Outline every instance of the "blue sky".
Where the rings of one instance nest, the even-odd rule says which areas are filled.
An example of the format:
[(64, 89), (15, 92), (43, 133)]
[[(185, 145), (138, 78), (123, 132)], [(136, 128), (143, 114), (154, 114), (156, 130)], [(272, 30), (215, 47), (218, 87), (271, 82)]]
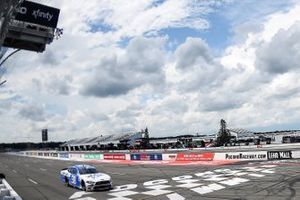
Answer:
[(250, 23), (257, 23), (257, 21), (261, 21), (266, 19), (269, 15), (275, 12), (283, 12), (288, 11), (291, 6), (293, 5), (292, 1), (283, 1), (279, 0), (271, 1), (258, 1), (246, 0), (240, 1), (236, 0), (231, 2), (213, 7), (213, 11), (203, 17), (209, 22), (209, 28), (200, 30), (189, 28), (169, 28), (161, 30), (160, 33), (169, 37), (169, 41), (176, 44), (170, 50), (174, 49), (185, 41), (187, 37), (198, 37), (204, 39), (207, 43), (214, 51), (217, 57), (223, 52), (225, 48), (231, 45), (235, 42), (234, 40), (235, 34), (234, 29), (239, 26)]

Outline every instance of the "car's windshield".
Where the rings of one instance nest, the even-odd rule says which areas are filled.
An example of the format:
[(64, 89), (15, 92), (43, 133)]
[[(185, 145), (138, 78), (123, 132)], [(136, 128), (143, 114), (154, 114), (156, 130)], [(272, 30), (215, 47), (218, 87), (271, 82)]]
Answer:
[(94, 168), (80, 168), (79, 171), (80, 174), (92, 174), (97, 173), (97, 170)]

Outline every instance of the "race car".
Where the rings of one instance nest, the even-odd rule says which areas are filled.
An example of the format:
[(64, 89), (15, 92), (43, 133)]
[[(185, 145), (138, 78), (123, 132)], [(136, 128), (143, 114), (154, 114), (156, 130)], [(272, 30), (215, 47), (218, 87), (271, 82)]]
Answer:
[(113, 187), (112, 181), (110, 176), (104, 173), (101, 173), (96, 170), (96, 168), (90, 165), (74, 165), (76, 166), (71, 166), (67, 168), (62, 169), (60, 172), (60, 177), (61, 181), (65, 183), (68, 186), (72, 186), (81, 189), (85, 191), (100, 190), (108, 189), (112, 189)]

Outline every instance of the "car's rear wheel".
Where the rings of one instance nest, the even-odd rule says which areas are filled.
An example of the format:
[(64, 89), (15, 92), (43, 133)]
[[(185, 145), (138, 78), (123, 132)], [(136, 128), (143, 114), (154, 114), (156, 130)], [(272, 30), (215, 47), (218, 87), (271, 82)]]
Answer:
[(69, 187), (70, 185), (69, 186), (69, 181), (67, 177), (65, 177), (65, 185)]

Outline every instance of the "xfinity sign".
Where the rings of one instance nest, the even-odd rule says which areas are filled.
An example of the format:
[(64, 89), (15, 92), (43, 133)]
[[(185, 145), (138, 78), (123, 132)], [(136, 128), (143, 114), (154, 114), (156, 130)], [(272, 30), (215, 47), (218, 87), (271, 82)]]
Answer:
[(60, 10), (56, 8), (51, 7), (36, 3), (28, 1), (24, 1), (20, 6), (17, 11), (17, 14), (15, 18), (17, 20), (32, 23), (37, 24), (48, 27), (55, 28), (57, 27), (57, 24)]

